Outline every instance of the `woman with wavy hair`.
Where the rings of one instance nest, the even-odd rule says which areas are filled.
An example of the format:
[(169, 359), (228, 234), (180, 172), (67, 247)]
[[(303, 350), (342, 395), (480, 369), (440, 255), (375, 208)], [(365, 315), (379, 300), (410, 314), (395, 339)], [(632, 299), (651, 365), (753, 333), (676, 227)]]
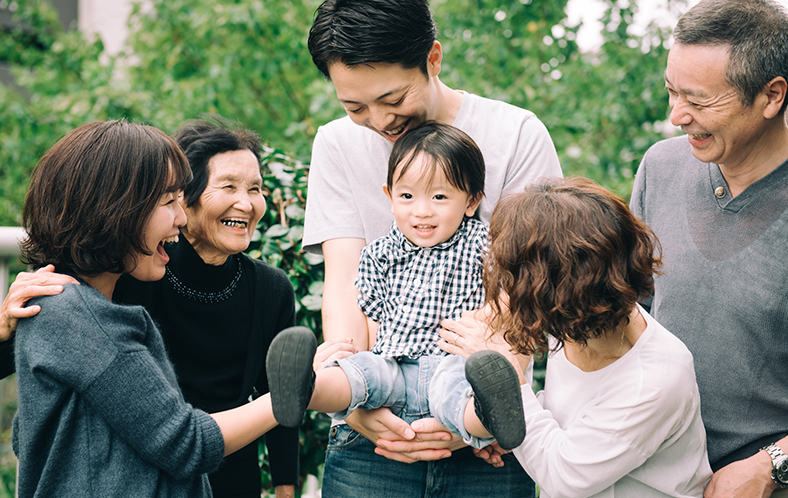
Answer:
[(448, 352), (467, 355), (481, 349), (497, 349), (503, 353), (548, 354), (545, 388), (536, 395), (521, 375), (523, 403), (528, 430), (524, 443), (513, 451), (518, 460), (539, 485), (542, 497), (700, 497), (711, 474), (708, 460), (692, 357), (685, 345), (652, 318), (637, 302), (651, 294), (654, 275), (660, 266), (659, 245), (651, 229), (633, 215), (624, 201), (588, 179), (550, 179), (502, 199), (493, 212), (490, 229), (490, 248), (484, 278), (487, 303), (486, 316), (465, 316), (460, 322), (444, 321), (441, 345)]

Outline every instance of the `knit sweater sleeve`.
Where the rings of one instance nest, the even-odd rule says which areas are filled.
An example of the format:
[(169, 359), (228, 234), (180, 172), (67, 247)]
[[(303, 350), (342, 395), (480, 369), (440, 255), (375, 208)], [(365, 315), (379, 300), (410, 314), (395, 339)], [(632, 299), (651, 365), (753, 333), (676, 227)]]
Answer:
[(82, 395), (95, 414), (106, 422), (117, 435), (138, 452), (141, 458), (179, 479), (214, 470), (222, 462), (224, 444), (220, 429), (211, 416), (186, 404), (176, 384), (174, 371), (168, 361), (158, 329), (143, 308), (112, 304), (87, 286), (67, 286), (62, 295), (49, 298), (51, 302), (42, 304), (42, 313), (23, 323), (31, 331), (22, 330), (25, 350), (33, 371), (71, 388)]

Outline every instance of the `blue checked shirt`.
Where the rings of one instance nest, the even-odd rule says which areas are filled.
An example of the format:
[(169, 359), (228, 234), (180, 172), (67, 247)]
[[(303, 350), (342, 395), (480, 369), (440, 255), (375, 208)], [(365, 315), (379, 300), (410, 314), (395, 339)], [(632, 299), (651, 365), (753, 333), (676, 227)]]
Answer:
[(480, 309), (484, 301), (482, 282), (483, 258), (487, 248), (487, 227), (480, 221), (466, 218), (450, 239), (433, 247), (424, 248), (411, 243), (394, 224), (387, 235), (374, 241), (362, 250), (358, 278), (355, 283), (359, 291), (358, 304), (366, 316), (380, 324), (372, 352), (387, 357), (402, 357), (417, 358), (424, 355), (447, 355), (437, 346), (439, 323), (444, 318), (460, 319), (462, 311)]

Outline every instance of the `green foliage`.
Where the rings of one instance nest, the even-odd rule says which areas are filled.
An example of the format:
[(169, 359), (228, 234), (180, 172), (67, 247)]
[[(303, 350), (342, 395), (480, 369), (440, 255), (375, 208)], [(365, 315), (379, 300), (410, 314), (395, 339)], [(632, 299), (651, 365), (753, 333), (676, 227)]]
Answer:
[(667, 100), (663, 75), (667, 54), (664, 43), (669, 34), (653, 25), (641, 37), (631, 34), (632, 17), (637, 10), (636, 2), (627, 2), (628, 7), (622, 7), (614, 0), (606, 0), (607, 10), (603, 19), (605, 43), (595, 54), (580, 53), (576, 41), (578, 26), (570, 26), (564, 13), (566, 1), (530, 0), (503, 3), (490, 0), (432, 0), (444, 52), (441, 78), (450, 86), (488, 97), (500, 99), (532, 111), (546, 124), (556, 146), (565, 175), (588, 176), (627, 199), (631, 190), (634, 173), (647, 148), (662, 138), (660, 122), (666, 120)]
[[(318, 125), (343, 114), (330, 86), (312, 64), (305, 42), (318, 0), (156, 0), (136, 4), (131, 15), (128, 51), (111, 57), (98, 39), (88, 40), (75, 31), (63, 31), (51, 6), (44, 0), (17, 0), (20, 28), (0, 33), (0, 60), (11, 63), (17, 87), (0, 86), (0, 225), (17, 226), (30, 172), (44, 151), (66, 132), (84, 122), (124, 117), (172, 132), (183, 121), (208, 112), (230, 117), (259, 132), (269, 145), (264, 153), (267, 211), (250, 248), (250, 254), (285, 269), (296, 291), (298, 322), (319, 332), (323, 274), (322, 258), (301, 252), (309, 152)], [(634, 171), (648, 146), (662, 138), (661, 124), (666, 118), (667, 100), (663, 87), (667, 32), (653, 26), (643, 35), (632, 35), (630, 27), (638, 3), (606, 0), (605, 43), (595, 54), (580, 53), (576, 41), (578, 26), (569, 25), (564, 12), (567, 0), (432, 0), (432, 5), (444, 51), (441, 78), (451, 87), (502, 100), (535, 112), (551, 131), (565, 174), (588, 176), (627, 198)], [(315, 474), (323, 459), (328, 419), (312, 414), (302, 429), (302, 471)], [(543, 367), (536, 372), (537, 381), (543, 377)]]

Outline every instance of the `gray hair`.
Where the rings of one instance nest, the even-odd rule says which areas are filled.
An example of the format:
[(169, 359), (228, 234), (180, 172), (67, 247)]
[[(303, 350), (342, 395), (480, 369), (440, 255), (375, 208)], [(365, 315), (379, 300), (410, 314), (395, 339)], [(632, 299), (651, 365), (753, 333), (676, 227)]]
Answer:
[[(768, 82), (780, 76), (788, 80), (788, 13), (782, 5), (773, 0), (703, 0), (680, 18), (674, 31), (676, 42), (686, 46), (729, 46), (729, 59), (725, 72), (726, 82), (735, 89), (742, 103), (749, 108)], [(788, 97), (779, 112), (785, 112)]]

